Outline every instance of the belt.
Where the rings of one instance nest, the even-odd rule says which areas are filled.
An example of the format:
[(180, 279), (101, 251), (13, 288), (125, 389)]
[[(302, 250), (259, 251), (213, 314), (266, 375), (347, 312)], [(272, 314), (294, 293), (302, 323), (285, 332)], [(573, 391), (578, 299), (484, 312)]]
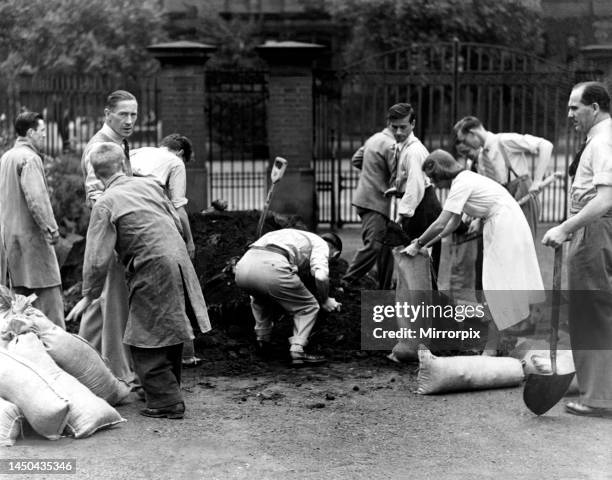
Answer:
[(290, 259), (289, 252), (282, 248), (274, 245), (268, 245), (264, 246), (252, 246), (248, 249), (259, 250), (267, 251), (271, 252), (276, 253), (283, 256), (288, 262), (292, 261)]

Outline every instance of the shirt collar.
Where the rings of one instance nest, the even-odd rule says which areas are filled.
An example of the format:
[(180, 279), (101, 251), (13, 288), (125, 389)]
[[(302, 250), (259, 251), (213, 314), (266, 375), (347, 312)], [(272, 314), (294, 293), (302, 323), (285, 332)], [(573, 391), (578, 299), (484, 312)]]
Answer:
[(117, 172), (108, 179), (105, 186), (105, 190), (111, 187), (119, 178), (124, 177), (126, 176), (124, 172)]
[(485, 140), (483, 146), (481, 147), (483, 152), (488, 152), (495, 143), (496, 141), (497, 135), (491, 132), (487, 131), (485, 135)]
[(26, 137), (24, 137), (18, 136), (15, 142), (15, 147), (19, 146), (23, 146), (27, 147), (31, 149), (40, 156), (41, 156), (39, 151), (33, 143)]
[(102, 132), (110, 137), (115, 143), (122, 144), (124, 139), (124, 137), (123, 137), (116, 132), (109, 126), (105, 123), (104, 123), (101, 129)]
[(606, 118), (593, 126), (589, 131), (587, 135), (587, 141), (591, 139), (594, 136), (600, 133), (605, 130), (609, 130), (612, 129), (612, 119), (610, 118)]

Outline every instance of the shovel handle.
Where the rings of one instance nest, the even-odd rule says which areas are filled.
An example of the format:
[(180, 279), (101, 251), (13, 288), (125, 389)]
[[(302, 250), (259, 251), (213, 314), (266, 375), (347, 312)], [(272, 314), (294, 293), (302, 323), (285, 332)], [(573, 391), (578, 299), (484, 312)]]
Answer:
[(553, 375), (557, 375), (557, 367), (556, 363), (557, 351), (558, 334), (560, 310), (561, 284), (563, 253), (563, 246), (561, 245), (555, 249), (554, 257), (553, 276), (552, 305), (550, 343), (550, 350), (551, 366)]

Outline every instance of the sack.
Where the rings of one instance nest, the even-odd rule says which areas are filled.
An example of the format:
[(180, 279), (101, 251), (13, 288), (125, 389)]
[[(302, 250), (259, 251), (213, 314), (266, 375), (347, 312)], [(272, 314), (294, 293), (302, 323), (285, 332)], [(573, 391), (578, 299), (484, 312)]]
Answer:
[(5, 399), (14, 404), (20, 409), (28, 422), (37, 433), (51, 440), (59, 439), (66, 425), (69, 411), (69, 402), (54, 386), (37, 367), (27, 360), (4, 350), (0, 350), (0, 391)]
[(17, 406), (10, 402), (0, 397), (0, 446), (11, 446), (15, 444), (16, 440), (22, 433), (22, 427), (23, 415)]
[(532, 183), (531, 178), (527, 175), (522, 175), (506, 183), (505, 187), (515, 200), (519, 200), (528, 194)]
[(35, 333), (26, 333), (13, 339), (9, 345), (9, 351), (27, 359), (37, 366), (45, 376), (54, 382), (54, 386), (68, 398), (70, 406), (66, 428), (69, 435), (79, 438), (83, 438), (91, 435), (100, 429), (109, 427), (125, 421), (114, 408), (109, 405), (105, 400), (96, 396), (75, 378), (59, 368), (46, 351), (44, 346)]
[(85, 340), (77, 335), (69, 333), (54, 325), (53, 327), (38, 334), (48, 353), (61, 369), (74, 377), (89, 389), (95, 395), (105, 400), (111, 405), (115, 405), (125, 400), (132, 390), (128, 383), (117, 378), (95, 348)]
[(507, 357), (469, 356), (437, 357), (424, 347), (420, 346), (418, 354), (420, 363), (417, 381), (417, 394), (430, 394), (457, 391), (463, 391), (517, 386), (524, 380), (523, 366), (519, 360)]
[[(422, 301), (430, 303), (428, 298), (419, 298), (423, 294), (431, 289), (431, 281), (430, 258), (422, 255), (417, 255), (413, 257), (401, 252), (404, 247), (396, 247), (392, 251), (394, 258), (397, 275), (396, 302), (406, 302), (417, 305)], [(396, 344), (391, 353), (390, 359), (401, 362), (410, 362), (418, 359), (417, 354), (419, 339), (402, 339)], [(421, 316), (417, 322), (412, 322), (404, 317), (398, 317), (397, 322), (398, 328), (411, 328), (416, 329), (427, 326)]]

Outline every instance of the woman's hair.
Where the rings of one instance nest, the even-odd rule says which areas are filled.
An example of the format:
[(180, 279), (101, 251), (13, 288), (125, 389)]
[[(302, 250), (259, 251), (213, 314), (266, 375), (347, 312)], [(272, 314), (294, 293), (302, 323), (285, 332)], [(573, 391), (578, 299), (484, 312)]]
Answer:
[(453, 180), (464, 168), (461, 164), (454, 159), (452, 155), (445, 151), (440, 149), (437, 149), (427, 156), (422, 166), (424, 172), (434, 183), (445, 180)]

